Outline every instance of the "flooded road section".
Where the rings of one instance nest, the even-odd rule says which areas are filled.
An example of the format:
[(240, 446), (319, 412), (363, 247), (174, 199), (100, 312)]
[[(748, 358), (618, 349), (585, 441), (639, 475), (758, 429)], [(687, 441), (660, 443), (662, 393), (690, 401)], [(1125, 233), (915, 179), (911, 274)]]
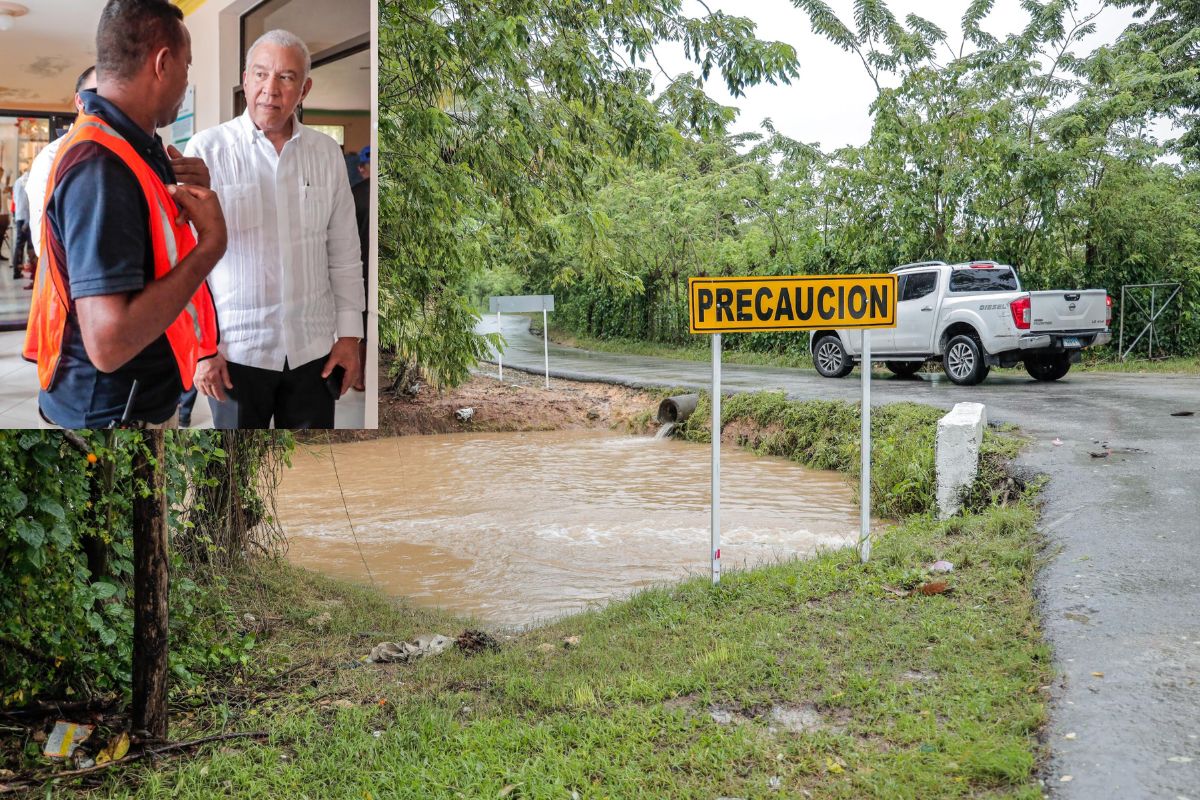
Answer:
[[(413, 436), (333, 446), (333, 460), (327, 448), (300, 446), (282, 481), (277, 506), (289, 543), (289, 560), (310, 569), (367, 583), (367, 568), (383, 591), (495, 624), (524, 627), (624, 595), (638, 588), (708, 572), (710, 449), (704, 446), (671, 440), (564, 431), (555, 432)], [(722, 451), (722, 561), (725, 569), (756, 565), (845, 545), (857, 536), (857, 510), (850, 485), (841, 475), (809, 470), (782, 459), (759, 458), (729, 446)], [(335, 475), (335, 463), (353, 525), (353, 537)]]

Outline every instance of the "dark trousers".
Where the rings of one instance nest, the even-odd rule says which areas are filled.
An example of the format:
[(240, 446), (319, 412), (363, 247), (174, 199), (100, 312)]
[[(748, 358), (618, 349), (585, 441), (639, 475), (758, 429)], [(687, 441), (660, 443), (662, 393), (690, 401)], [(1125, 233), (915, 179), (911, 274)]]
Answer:
[(34, 256), (32, 249), (31, 229), (27, 220), (18, 220), (16, 224), (16, 234), (14, 248), (11, 260), (15, 279), (22, 276), (21, 268), (25, 261), (27, 248), (29, 252), (29, 258), (32, 264)]
[(281, 372), (226, 362), (233, 388), (225, 390), (227, 398), (223, 403), (209, 397), (215, 429), (265, 429), (271, 427), (272, 419), (276, 429), (334, 428), (334, 400), (320, 374), (329, 356), (324, 356), (293, 369), (286, 364)]
[(193, 388), (186, 391), (181, 395), (179, 403), (179, 419), (180, 427), (185, 428), (190, 427), (191, 417), (198, 394), (197, 388), (194, 385)]

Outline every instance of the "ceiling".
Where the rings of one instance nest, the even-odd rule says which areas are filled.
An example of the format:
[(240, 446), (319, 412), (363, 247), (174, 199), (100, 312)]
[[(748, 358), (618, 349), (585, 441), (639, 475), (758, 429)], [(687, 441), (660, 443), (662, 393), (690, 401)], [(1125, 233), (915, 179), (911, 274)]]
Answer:
[(96, 26), (105, 0), (17, 0), (29, 9), (28, 14), (15, 18), (12, 30), (0, 31), (0, 109), (73, 110), (74, 83), (80, 73), (94, 62)]
[[(28, 13), (15, 19), (12, 30), (0, 31), (0, 110), (59, 110), (73, 112), (74, 83), (80, 73), (95, 60), (95, 30), (105, 0), (17, 0), (29, 9)], [(370, 29), (370, 4), (361, 0), (337, 3), (337, 13), (330, 15), (327, 0), (296, 0), (261, 16), (256, 23), (292, 30), (307, 41), (314, 54)], [(368, 109), (370, 104), (370, 74), (368, 56), (364, 53), (324, 67), (314, 75), (314, 87), (306, 106), (333, 109)]]

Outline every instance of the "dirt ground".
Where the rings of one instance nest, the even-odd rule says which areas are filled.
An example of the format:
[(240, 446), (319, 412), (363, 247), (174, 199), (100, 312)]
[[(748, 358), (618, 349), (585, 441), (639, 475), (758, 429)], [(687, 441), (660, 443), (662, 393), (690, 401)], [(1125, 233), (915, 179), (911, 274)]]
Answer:
[[(439, 392), (422, 382), (415, 395), (382, 393), (379, 406), (379, 430), (343, 432), (344, 438), (356, 440), (380, 437), (465, 431), (518, 431), (576, 429), (616, 429), (643, 434), (654, 429), (653, 416), (662, 397), (657, 393), (600, 383), (575, 382), (552, 378), (549, 389), (544, 388), (544, 377), (506, 368), (502, 385), (493, 370), (476, 370), (467, 382), (455, 389)], [(458, 421), (455, 411), (471, 407), (475, 411), (468, 421)], [(379, 385), (386, 387), (389, 383), (383, 366)]]

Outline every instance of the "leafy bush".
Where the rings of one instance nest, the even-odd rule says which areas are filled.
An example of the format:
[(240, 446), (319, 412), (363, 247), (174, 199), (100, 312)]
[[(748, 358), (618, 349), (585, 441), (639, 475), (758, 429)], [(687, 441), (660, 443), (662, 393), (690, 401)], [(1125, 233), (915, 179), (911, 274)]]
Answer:
[[(109, 693), (128, 690), (131, 672), (133, 545), (131, 531), (131, 499), (146, 487), (134, 484), (131, 462), (141, 440), (125, 431), (87, 431), (76, 434), (90, 452), (82, 453), (58, 431), (0, 431), (0, 466), (7, 480), (0, 487), (0, 668), (0, 706), (24, 704), (36, 696)], [(198, 570), (175, 543), (202, 535), (188, 517), (199, 489), (217, 480), (214, 468), (228, 459), (217, 432), (180, 431), (166, 433), (169, 529), (172, 545), (170, 572), (171, 669), (177, 680), (193, 682), (195, 673), (242, 661), (254, 640), (237, 635), (225, 594), (225, 579), (213, 570)], [(237, 490), (257, 497), (257, 474), (251, 471)], [(280, 446), (288, 448), (291, 440), (285, 437)]]

